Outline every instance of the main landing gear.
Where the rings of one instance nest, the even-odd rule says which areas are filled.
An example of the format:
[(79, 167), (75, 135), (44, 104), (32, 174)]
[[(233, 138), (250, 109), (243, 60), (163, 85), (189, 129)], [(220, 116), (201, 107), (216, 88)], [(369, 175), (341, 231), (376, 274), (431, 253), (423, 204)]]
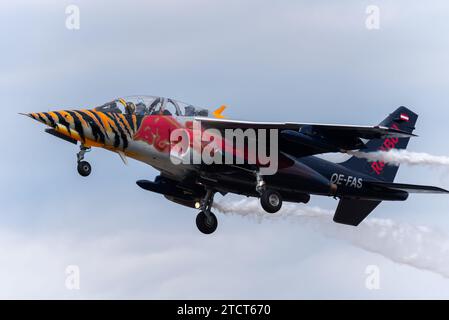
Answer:
[(213, 203), (214, 193), (212, 190), (207, 190), (206, 196), (202, 201), (200, 205), (201, 212), (197, 215), (196, 220), (196, 224), (199, 231), (205, 234), (211, 234), (216, 230), (218, 225), (218, 221), (211, 209)]
[(262, 192), (260, 199), (262, 208), (267, 212), (270, 213), (275, 213), (279, 211), (281, 209), (282, 205), (282, 198), (280, 194), (276, 191), (269, 189), (267, 189)]
[(275, 213), (279, 211), (282, 206), (282, 197), (279, 192), (271, 189), (267, 188), (262, 176), (256, 171), (256, 190), (260, 195), (260, 199), (261, 205), (264, 210), (269, 213)]
[(92, 148), (81, 145), (80, 150), (77, 154), (77, 161), (78, 163), (77, 168), (78, 172), (81, 176), (86, 177), (90, 175), (91, 171), (91, 166), (88, 161), (84, 161), (83, 162), (85, 153), (90, 151), (91, 149)]

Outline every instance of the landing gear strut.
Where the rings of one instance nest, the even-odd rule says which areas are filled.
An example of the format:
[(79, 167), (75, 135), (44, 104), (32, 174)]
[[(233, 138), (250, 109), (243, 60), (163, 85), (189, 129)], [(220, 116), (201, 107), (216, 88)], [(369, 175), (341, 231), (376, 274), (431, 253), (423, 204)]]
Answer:
[(83, 161), (84, 159), (85, 153), (90, 151), (91, 149), (92, 148), (81, 145), (80, 150), (77, 154), (77, 164), (78, 162), (77, 168), (78, 172), (81, 176), (86, 177), (90, 175), (91, 171), (91, 166), (88, 161)]
[(256, 190), (260, 195), (260, 199), (261, 205), (264, 210), (269, 213), (275, 213), (279, 211), (282, 206), (282, 198), (279, 192), (273, 190), (266, 187), (266, 184), (259, 172), (256, 172)]
[(212, 190), (207, 190), (206, 197), (202, 200), (200, 208), (201, 208), (201, 212), (197, 215), (196, 220), (196, 224), (199, 231), (205, 234), (211, 234), (216, 230), (218, 225), (218, 221), (211, 209), (213, 203), (214, 193)]

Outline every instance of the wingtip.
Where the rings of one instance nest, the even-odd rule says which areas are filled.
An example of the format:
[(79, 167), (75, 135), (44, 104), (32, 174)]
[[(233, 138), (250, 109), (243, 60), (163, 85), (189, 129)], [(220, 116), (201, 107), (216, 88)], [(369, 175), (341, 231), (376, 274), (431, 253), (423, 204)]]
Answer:
[(449, 190), (447, 190), (443, 188), (438, 187), (434, 187), (434, 188), (437, 194), (438, 193), (445, 194), (449, 194)]

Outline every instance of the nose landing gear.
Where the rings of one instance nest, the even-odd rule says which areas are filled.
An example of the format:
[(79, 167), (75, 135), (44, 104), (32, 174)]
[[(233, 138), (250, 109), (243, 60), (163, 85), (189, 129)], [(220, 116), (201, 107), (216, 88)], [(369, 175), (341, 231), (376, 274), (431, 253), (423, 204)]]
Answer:
[(201, 212), (197, 215), (196, 220), (196, 224), (199, 231), (205, 234), (211, 234), (216, 230), (218, 225), (218, 221), (211, 209), (213, 203), (214, 193), (212, 190), (207, 190), (206, 197), (202, 200), (200, 208), (201, 208)]
[(85, 153), (90, 151), (91, 149), (92, 148), (81, 145), (80, 150), (77, 154), (77, 164), (78, 162), (77, 168), (78, 172), (81, 176), (86, 177), (90, 175), (91, 171), (91, 166), (88, 161), (83, 161), (84, 159)]

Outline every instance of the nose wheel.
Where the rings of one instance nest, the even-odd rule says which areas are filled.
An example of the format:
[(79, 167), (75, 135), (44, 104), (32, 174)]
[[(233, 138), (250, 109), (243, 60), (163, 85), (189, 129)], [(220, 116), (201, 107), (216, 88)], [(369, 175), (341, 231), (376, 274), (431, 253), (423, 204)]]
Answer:
[(91, 171), (91, 166), (88, 161), (83, 161), (84, 159), (85, 153), (90, 151), (91, 149), (92, 148), (81, 145), (80, 150), (77, 154), (77, 164), (78, 162), (77, 168), (78, 172), (81, 176), (86, 177), (90, 175)]
[(90, 175), (91, 171), (91, 165), (86, 161), (82, 161), (78, 163), (77, 168), (78, 172), (81, 176), (86, 177)]
[(202, 200), (200, 209), (203, 211), (200, 211), (196, 218), (196, 224), (199, 231), (205, 234), (209, 234), (214, 233), (218, 226), (218, 220), (214, 214), (211, 209), (213, 202), (214, 192), (211, 190), (207, 190), (206, 197)]

